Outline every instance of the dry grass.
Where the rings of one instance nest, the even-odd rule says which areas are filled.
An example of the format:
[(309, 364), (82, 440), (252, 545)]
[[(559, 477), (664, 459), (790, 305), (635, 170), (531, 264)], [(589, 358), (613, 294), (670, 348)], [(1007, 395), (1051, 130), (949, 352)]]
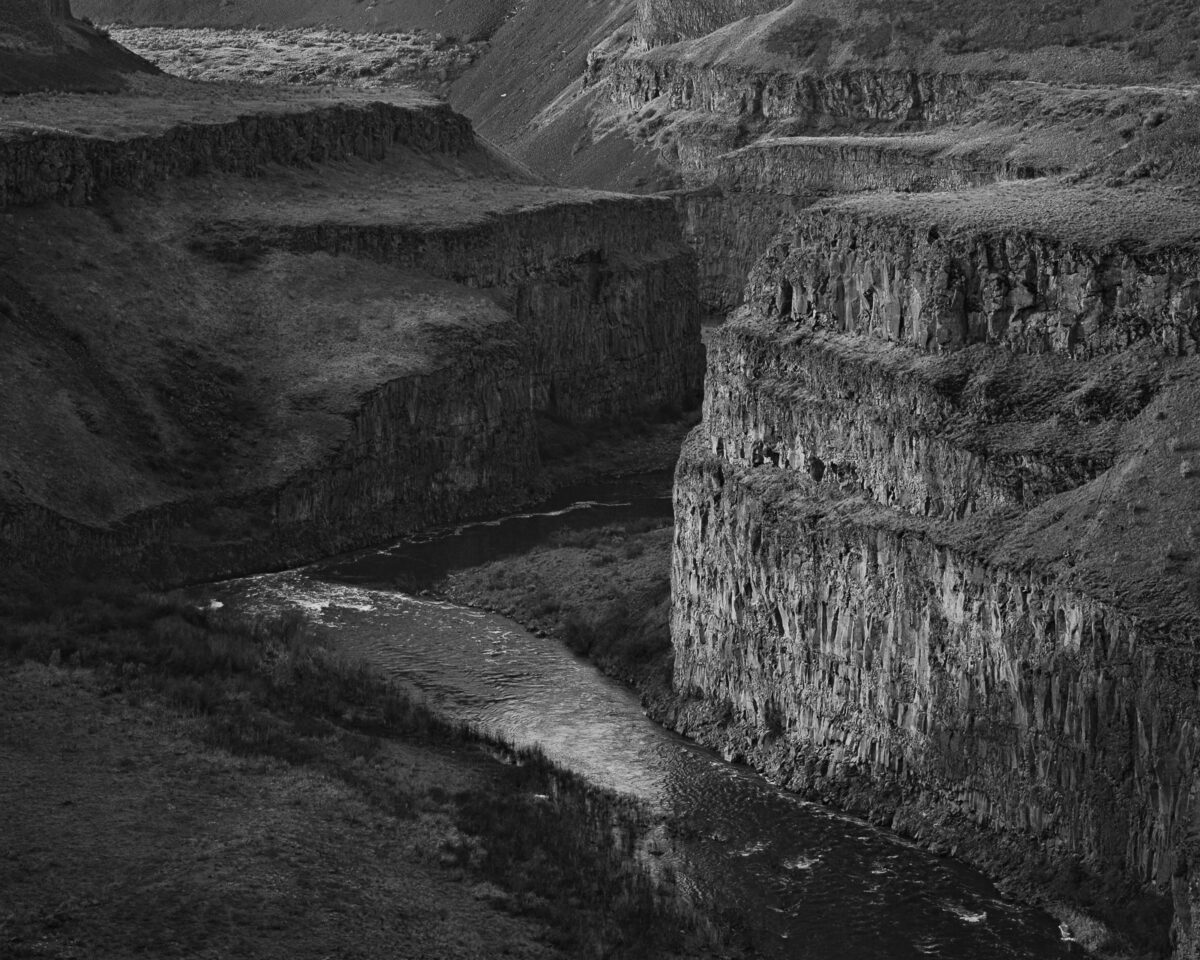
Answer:
[(431, 33), (381, 33), (357, 34), (333, 30), (240, 30), (143, 28), (113, 28), (113, 38), (169, 73), (192, 80), (230, 82), (279, 83), (312, 85), (335, 84), (364, 89), (378, 89), (398, 84), (412, 84), (440, 91), (466, 71), (487, 45), (483, 43), (456, 43)]
[(771, 13), (728, 24), (709, 35), (654, 49), (645, 55), (652, 60), (680, 60), (696, 64), (739, 64), (760, 71), (809, 71), (821, 73), (852, 69), (912, 69), (932, 73), (964, 73), (1049, 81), (1078, 80), (1093, 83), (1126, 83), (1166, 77), (1195, 79), (1200, 73), (1196, 42), (1200, 37), (1200, 14), (1185, 0), (1140, 0), (1134, 4), (1107, 0), (1100, 4), (1036, 4), (1029, 0), (967, 0), (904, 0), (884, 3), (879, 0), (798, 0)]
[(136, 75), (127, 78), (122, 93), (105, 97), (68, 93), (34, 93), (11, 99), (0, 99), (0, 114), (4, 119), (0, 132), (5, 137), (48, 131), (111, 138), (122, 138), (160, 134), (178, 125), (227, 122), (244, 115), (301, 113), (316, 108), (359, 102), (374, 102), (383, 99), (402, 108), (418, 109), (439, 103), (431, 95), (410, 87), (394, 87), (385, 96), (377, 92), (340, 89), (334, 92), (246, 83), (202, 84), (164, 76)]
[(377, 0), (369, 4), (356, 0), (252, 0), (230, 4), (222, 0), (72, 0), (76, 16), (87, 16), (97, 22), (180, 27), (269, 28), (312, 28), (325, 27), (360, 33), (424, 30), (472, 41), (490, 37), (516, 5), (513, 0)]
[[(611, 833), (634, 838), (646, 823), (639, 809), (553, 768), (536, 754), (518, 755), (440, 720), (366, 669), (337, 659), (298, 617), (256, 622), (196, 608), (176, 598), (36, 585), (0, 606), (0, 682), (4, 687), (0, 747), (7, 776), (0, 786), (6, 844), (0, 867), (6, 957), (91, 955), (222, 956), (244, 951), (263, 957), (673, 956), (704, 941), (611, 840)], [(519, 763), (496, 763), (497, 752)]]

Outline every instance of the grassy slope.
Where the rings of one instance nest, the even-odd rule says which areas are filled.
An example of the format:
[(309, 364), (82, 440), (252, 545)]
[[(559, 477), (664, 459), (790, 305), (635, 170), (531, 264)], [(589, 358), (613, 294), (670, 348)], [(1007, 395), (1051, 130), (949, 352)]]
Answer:
[[(140, 509), (210, 491), (249, 490), (279, 482), (338, 447), (363, 392), (391, 379), (457, 362), (468, 347), (484, 355), (511, 335), (509, 315), (478, 291), (409, 271), (399, 284), (395, 268), (357, 258), (272, 252), (214, 259), (195, 243), (209, 221), (316, 222), (327, 218), (425, 228), (470, 226), (498, 213), (588, 199), (517, 181), (485, 154), (449, 159), (394, 151), (383, 163), (356, 161), (299, 169), (271, 168), (255, 179), (221, 176), (163, 184), (144, 197), (115, 191), (97, 207), (15, 209), (0, 240), (0, 363), (5, 401), (0, 418), (6, 473), (0, 487), (8, 496), (40, 502), (81, 521), (103, 523)], [(34, 125), (56, 116), (60, 125), (110, 134), (152, 128), (156, 121), (137, 111), (139, 98), (109, 102), (105, 114), (83, 98), (21, 102), (21, 121)], [(237, 99), (224, 110), (245, 108)]]
[(804, 70), (820, 73), (856, 68), (914, 69), (926, 72), (991, 74), (1049, 81), (1132, 82), (1164, 77), (1195, 78), (1200, 72), (1196, 43), (1200, 36), (1200, 11), (1184, 0), (1138, 0), (1132, 3), (1103, 0), (1099, 3), (1045, 4), (1029, 0), (897, 0), (796, 0), (776, 11), (728, 24), (708, 35), (656, 48), (646, 55), (652, 60), (683, 60), (699, 64), (730, 63), (756, 70)]
[(601, 89), (586, 89), (582, 80), (590, 49), (608, 43), (616, 53), (633, 38), (634, 0), (599, 0), (582, 6), (573, 0), (534, 0), (523, 5), (495, 35), (490, 49), (451, 90), (451, 103), (471, 118), (478, 131), (554, 181), (566, 184), (635, 191), (671, 186), (669, 173), (660, 165), (654, 151), (630, 138), (620, 127), (603, 127), (606, 110)]
[(462, 74), (486, 45), (482, 43), (451, 44), (428, 33), (359, 33), (321, 28), (291, 28), (256, 31), (203, 28), (112, 27), (110, 35), (166, 72), (192, 80), (231, 82), (281, 83), (315, 85), (334, 84), (376, 89), (412, 82), (437, 91)]
[(654, 956), (692, 955), (702, 939), (608, 843), (613, 822), (636, 829), (645, 822), (639, 810), (528, 757), (520, 766), (495, 762), (505, 749), (445, 724), (363, 669), (336, 659), (298, 618), (253, 622), (165, 597), (30, 587), (19, 600), (0, 603), (0, 754), (6, 774), (0, 784), (0, 820), (7, 845), (0, 867), (6, 957), (77, 956), (147, 951), (161, 957), (214, 956), (246, 951), (260, 957), (455, 957)]
[(577, 653), (588, 656), (608, 673), (635, 686), (647, 697), (669, 690), (673, 659), (670, 634), (670, 560), (673, 529), (666, 522), (648, 521), (561, 533), (548, 545), (518, 556), (451, 573), (439, 589), (454, 601), (500, 611), (533, 629), (560, 638)]

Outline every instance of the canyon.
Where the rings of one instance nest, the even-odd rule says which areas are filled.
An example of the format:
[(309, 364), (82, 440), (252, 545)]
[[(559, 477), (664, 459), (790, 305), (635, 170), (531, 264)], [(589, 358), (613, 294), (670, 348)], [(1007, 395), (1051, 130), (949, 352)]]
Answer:
[[(911, 4), (924, 29), (901, 32), (871, 4), (645, 4), (586, 60), (584, 82), (501, 135), (515, 108), (476, 102), (475, 121), (529, 163), (544, 159), (541, 130), (570, 128), (575, 159), (562, 178), (591, 176), (588, 152), (651, 151), (696, 253), (705, 312), (727, 317), (709, 341), (703, 422), (685, 445), (676, 474), (672, 587), (673, 695), (652, 701), (656, 714), (675, 729), (749, 763), (801, 794), (839, 806), (974, 863), (1052, 911), (1098, 955), (1196, 956), (1194, 857), (1197, 592), (1194, 543), (1196, 338), (1200, 314), (1200, 197), (1195, 193), (1196, 65), (1165, 39), (1158, 60), (1137, 54), (1138, 26), (1120, 35), (1116, 18), (1060, 16), (1055, 36), (1002, 24), (1014, 5), (949, 10), (941, 30)], [(1145, 3), (1134, 14), (1143, 28), (1195, 35), (1195, 16)]]
[[(520, 503), (545, 490), (545, 436), (689, 406), (703, 385), (703, 416), (677, 461), (671, 572), (672, 689), (648, 701), (656, 718), (808, 797), (844, 809), (980, 867), (1015, 894), (1046, 907), (1097, 956), (1200, 957), (1197, 815), (1200, 433), (1193, 414), (1200, 390), (1199, 14), (1167, 0), (1030, 15), (1030, 3), (713, 2), (533, 0), (510, 9), (478, 3), (471, 65), (444, 84), (454, 109), (416, 91), (229, 86), (219, 101), (145, 67), (125, 77), (98, 120), (88, 94), (25, 94), (7, 101), (0, 142), (1, 407), (0, 537), (30, 568), (112, 566), (170, 582), (280, 566)], [(152, 46), (149, 26), (241, 26), (251, 21), (182, 13), (165, 0), (133, 16), (123, 36)], [(278, 29), (354, 24), (265, 5), (261, 20)], [(77, 1), (77, 12), (114, 19), (111, 3)], [(423, 14), (382, 29), (444, 29)]]
[(693, 260), (681, 240), (671, 200), (562, 190), (537, 184), (475, 139), (465, 119), (419, 93), (329, 101), (302, 95), (279, 99), (252, 87), (225, 104), (166, 79), (148, 79), (105, 105), (111, 115), (97, 119), (91, 101), (26, 96), (0, 150), (5, 216), (4, 538), (27, 566), (108, 564), (158, 572), (166, 581), (301, 559), (519, 502), (539, 493), (539, 423), (589, 425), (679, 407), (698, 395), (702, 362)]

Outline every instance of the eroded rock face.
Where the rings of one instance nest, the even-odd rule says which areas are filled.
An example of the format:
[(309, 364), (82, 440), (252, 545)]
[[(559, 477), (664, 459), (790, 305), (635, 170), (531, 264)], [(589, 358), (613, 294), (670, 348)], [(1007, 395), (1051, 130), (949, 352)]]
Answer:
[(474, 288), (495, 289), (515, 319), (524, 350), (530, 398), (534, 411), (581, 423), (649, 411), (701, 390), (703, 364), (698, 325), (695, 260), (680, 238), (680, 225), (669, 199), (624, 197), (570, 202), (485, 219), (482, 223), (438, 228), (393, 224), (307, 223), (217, 223), (208, 225), (197, 243), (213, 251), (278, 248), (297, 253), (327, 252), (368, 258), (406, 269), (415, 269)]
[(763, 309), (839, 331), (864, 333), (927, 350), (954, 349), (977, 342), (1003, 346), (1018, 353), (1064, 352), (1079, 357), (1122, 349), (1149, 340), (1174, 353), (1194, 353), (1200, 328), (1200, 257), (1191, 249), (1130, 253), (1116, 245), (1095, 247), (1029, 234), (999, 234), (983, 229), (942, 237), (936, 222), (921, 227), (817, 209), (797, 219), (792, 234), (771, 246), (749, 283), (749, 298)]
[(634, 109), (661, 97), (672, 109), (699, 110), (714, 114), (789, 120), (818, 129), (842, 126), (860, 130), (872, 123), (923, 125), (959, 120), (994, 80), (986, 76), (878, 70), (854, 70), (826, 74), (803, 71), (765, 74), (737, 64), (720, 63), (708, 66), (651, 54), (628, 56), (614, 63), (610, 72), (613, 100)]
[[(11, 417), (6, 427), (21, 448), (0, 487), (0, 539), (26, 566), (123, 569), (168, 582), (286, 564), (528, 501), (544, 493), (537, 424), (583, 425), (675, 410), (699, 395), (703, 371), (695, 265), (670, 199), (556, 191), (531, 184), (477, 147), (467, 121), (447, 109), (355, 104), (167, 128), (159, 139), (25, 138), (9, 146), (8, 184), (27, 206), (9, 215), (1, 336), (11, 382), (50, 392), (72, 383), (71, 412), (55, 421), (53, 435), (37, 446)], [(212, 177), (206, 186), (177, 183), (140, 195), (111, 188), (141, 187), (166, 176), (256, 172), (267, 162), (292, 165), (350, 157), (374, 160), (389, 159), (303, 175), (272, 167), (252, 187), (240, 177)], [(148, 307), (117, 280), (136, 259), (135, 281), (149, 290), (161, 270), (181, 290), (180, 299)], [(81, 203), (103, 184), (109, 221), (92, 209), (32, 206), (44, 188), (50, 197), (79, 186)], [(88, 449), (105, 468), (87, 485), (71, 484), (45, 450), (74, 443), (57, 460), (74, 465)], [(42, 255), (57, 234), (77, 230), (106, 248), (102, 256), (82, 242), (52, 263)], [(61, 279), (91, 270), (87, 297)], [(62, 143), (75, 159), (53, 164)], [(363, 199), (345, 200), (351, 185)]]
[(352, 157), (380, 159), (393, 144), (457, 155), (475, 144), (469, 121), (443, 104), (409, 108), (378, 102), (248, 115), (224, 122), (182, 124), (165, 132), (146, 136), (102, 137), (39, 132), (0, 137), (0, 206), (29, 204), (51, 200), (71, 205), (86, 203), (107, 187), (142, 189), (166, 179), (220, 173), (252, 175), (265, 163), (292, 165), (327, 162)]
[[(793, 789), (846, 806), (1026, 884), (1079, 870), (1075, 896), (1109, 893), (1108, 918), (1128, 927), (1142, 911), (1158, 947), (1165, 945), (1174, 877), (1186, 874), (1195, 808), (1192, 780), (1196, 750), (1196, 667), (1185, 636), (1137, 620), (1031, 572), (999, 568), (920, 522), (902, 522), (864, 501), (829, 504), (768, 463), (752, 470), (711, 454), (704, 435), (690, 443), (677, 473), (673, 627), (676, 687), (687, 699), (674, 718), (676, 727), (757, 763)], [(1119, 902), (1142, 884), (1156, 892), (1132, 905)]]
[[(1194, 615), (1139, 600), (1134, 588), (1152, 554), (1168, 576), (1180, 547), (1147, 544), (1142, 561), (1121, 554), (1114, 538), (1102, 578), (1075, 557), (1073, 536), (1037, 529), (1074, 510), (1086, 538), (1103, 523), (1150, 528), (1143, 493), (1170, 511), (1189, 512), (1195, 495), (1174, 487), (1151, 490), (1139, 458), (1154, 445), (1145, 426), (1187, 413), (1147, 412), (1193, 371), (1200, 264), (1192, 249), (1135, 250), (1017, 233), (950, 231), (944, 236), (890, 215), (810, 207), (753, 270), (746, 301), (709, 344), (703, 425), (690, 438), (676, 472), (672, 626), (678, 701), (666, 714), (675, 728), (745, 759), (803, 794), (840, 805), (983, 867), (1028, 896), (1070, 904), (1102, 918), (1141, 949), (1193, 958), (1192, 906), (1199, 671), (1193, 648)], [(1169, 452), (1193, 448), (1178, 437), (1165, 445)]]
[(978, 348), (940, 357), (917, 357), (854, 336), (801, 326), (785, 329), (747, 308), (711, 339), (705, 397), (706, 438), (724, 460), (751, 468), (770, 463), (823, 490), (865, 492), (876, 502), (913, 515), (961, 519), (979, 511), (1030, 507), (1094, 478), (1113, 464), (1122, 426), (1141, 411), (1161, 387), (1165, 376), (1157, 352), (1146, 347), (1126, 356), (1083, 363), (1056, 355), (1030, 360)]

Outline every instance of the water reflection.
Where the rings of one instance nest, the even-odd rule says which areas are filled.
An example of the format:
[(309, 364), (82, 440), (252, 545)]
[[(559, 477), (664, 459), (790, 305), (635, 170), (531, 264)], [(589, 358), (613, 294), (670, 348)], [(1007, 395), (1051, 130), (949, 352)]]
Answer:
[(1060, 957), (1080, 955), (1045, 914), (1003, 901), (985, 879), (956, 862), (932, 855), (885, 832), (801, 800), (648, 721), (634, 696), (550, 639), (536, 637), (504, 617), (392, 591), (326, 581), (316, 570), (291, 572), (232, 582), (213, 588), (213, 596), (232, 605), (266, 610), (301, 605), (321, 621), (345, 651), (373, 662), (398, 681), (422, 692), (441, 712), (495, 731), (519, 745), (539, 745), (551, 758), (601, 784), (644, 799), (686, 826), (676, 844), (686, 882), (737, 908), (757, 932), (767, 955), (793, 958)]

